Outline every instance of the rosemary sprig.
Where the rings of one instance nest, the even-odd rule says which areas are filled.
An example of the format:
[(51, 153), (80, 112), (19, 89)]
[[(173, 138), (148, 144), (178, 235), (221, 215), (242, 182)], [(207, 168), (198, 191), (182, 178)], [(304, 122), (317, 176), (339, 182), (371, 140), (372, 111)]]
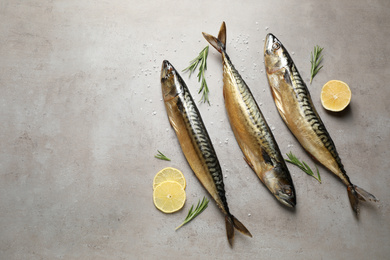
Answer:
[(199, 64), (199, 71), (197, 76), (198, 78), (198, 82), (201, 82), (201, 86), (199, 90), (198, 94), (202, 92), (202, 97), (200, 101), (209, 103), (210, 104), (208, 96), (209, 91), (205, 78), (204, 74), (207, 69), (207, 65), (206, 62), (208, 54), (209, 47), (207, 45), (199, 54), (196, 58), (191, 61), (189, 66), (185, 69), (184, 68), (183, 72), (188, 72), (186, 71), (190, 71), (189, 78), (194, 71), (195, 71)]
[(158, 153), (158, 154), (154, 156), (156, 158), (162, 160), (171, 161), (171, 160), (158, 150), (157, 149)]
[(293, 155), (291, 151), (290, 152), (289, 154), (285, 154), (287, 155), (289, 159), (284, 159), (288, 162), (297, 166), (303, 171), (307, 174), (313, 177), (318, 181), (321, 183), (321, 178), (317, 167), (316, 165), (317, 175), (319, 177), (316, 177), (311, 169), (304, 161), (300, 162), (298, 158), (294, 155)]
[(323, 57), (323, 55), (321, 55), (321, 53), (324, 48), (322, 48), (317, 45), (314, 48), (314, 55), (312, 51), (311, 54), (311, 75), (310, 84), (311, 84), (313, 79), (319, 71), (323, 66), (318, 67), (322, 61)]
[(194, 205), (192, 205), (189, 211), (187, 216), (182, 224), (178, 226), (175, 230), (177, 230), (178, 229), (192, 220), (207, 208), (209, 200), (205, 197), (204, 196), (201, 202), (200, 199), (195, 209), (194, 211), (193, 209)]

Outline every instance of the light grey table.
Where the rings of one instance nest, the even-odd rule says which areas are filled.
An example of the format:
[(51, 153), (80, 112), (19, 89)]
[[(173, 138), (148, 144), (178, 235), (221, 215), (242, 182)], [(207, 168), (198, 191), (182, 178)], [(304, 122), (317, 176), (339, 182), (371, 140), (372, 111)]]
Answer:
[[(362, 1), (239, 1), (104, 1), (4, 1), (0, 2), (0, 145), (0, 259), (389, 259), (390, 247), (389, 189), (390, 83), (390, 2), (386, 0)], [(189, 167), (181, 151), (175, 135), (169, 124), (161, 97), (159, 76), (162, 61), (166, 59), (182, 71), (206, 44), (201, 34), (202, 30), (216, 36), (222, 21), (227, 21), (227, 50), (233, 62), (251, 89), (270, 125), (283, 154), (291, 151), (314, 168), (314, 163), (302, 149), (282, 121), (273, 102), (264, 71), (263, 58), (263, 41), (267, 33), (273, 32), (289, 50), (303, 78), (308, 82), (310, 69), (310, 53), (316, 43), (324, 48), (324, 67), (309, 86), (313, 100), (335, 143), (352, 182), (375, 194), (381, 202), (362, 204), (360, 219), (355, 217), (350, 207), (345, 186), (327, 170), (320, 166), (322, 185), (294, 166), (289, 165), (297, 193), (297, 207), (292, 212), (278, 203), (246, 164), (229, 126), (222, 95), (222, 67), (219, 53), (210, 47), (206, 76), (210, 91), (210, 105), (198, 104), (223, 169), (228, 202), (232, 213), (246, 225), (253, 235), (252, 239), (237, 233), (233, 249), (229, 247), (225, 233), (224, 219), (213, 201), (196, 220), (175, 232), (175, 227), (181, 223), (190, 207), (206, 194)], [(167, 166), (180, 168), (187, 179), (187, 201), (183, 210), (171, 215), (163, 214), (154, 207), (152, 200), (152, 181), (155, 173)], [(321, 86), (331, 78), (346, 81), (352, 89), (352, 101), (347, 110), (339, 114), (327, 113), (320, 105)], [(182, 74), (195, 99), (199, 99), (197, 78)], [(169, 162), (153, 159), (158, 148), (173, 160)]]

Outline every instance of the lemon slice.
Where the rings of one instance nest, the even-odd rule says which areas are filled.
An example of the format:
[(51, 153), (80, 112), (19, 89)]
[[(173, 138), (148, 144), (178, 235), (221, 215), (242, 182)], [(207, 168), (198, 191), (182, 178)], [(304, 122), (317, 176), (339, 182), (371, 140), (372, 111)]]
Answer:
[(331, 80), (326, 83), (323, 87), (321, 93), (321, 102), (324, 108), (330, 111), (338, 112), (343, 110), (347, 107), (351, 100), (351, 91), (348, 85), (344, 82), (337, 80)]
[(186, 186), (186, 181), (184, 177), (184, 176), (180, 170), (171, 167), (167, 167), (158, 172), (155, 176), (153, 182), (153, 189), (154, 189), (160, 184), (163, 182), (168, 181), (175, 181), (179, 183), (182, 187), (184, 190)]
[(165, 181), (160, 184), (154, 189), (153, 194), (153, 200), (156, 207), (160, 210), (165, 213), (172, 213), (177, 211), (181, 209), (185, 202), (186, 198), (186, 194), (182, 186), (178, 182), (172, 181)]

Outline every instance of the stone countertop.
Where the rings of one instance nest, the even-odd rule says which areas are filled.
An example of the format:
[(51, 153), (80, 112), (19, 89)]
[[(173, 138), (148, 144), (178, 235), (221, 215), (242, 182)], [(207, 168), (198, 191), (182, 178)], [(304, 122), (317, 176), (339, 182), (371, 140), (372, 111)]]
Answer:
[[(0, 134), (0, 259), (390, 259), (389, 153), (390, 121), (390, 62), (390, 2), (386, 0), (364, 1), (287, 1), (278, 4), (273, 1), (202, 1), (198, 2), (168, 1), (41, 1), (28, 0), (0, 2), (0, 119), (2, 123)], [(381, 201), (377, 203), (362, 203), (360, 217), (356, 218), (350, 206), (345, 186), (322, 166), (318, 166), (322, 179), (321, 184), (292, 165), (288, 165), (297, 191), (297, 207), (291, 211), (277, 202), (245, 162), (229, 125), (222, 96), (222, 70), (220, 54), (210, 47), (206, 77), (210, 90), (210, 106), (199, 102), (198, 106), (223, 169), (227, 198), (231, 211), (254, 234), (252, 239), (237, 232), (233, 249), (228, 246), (223, 216), (212, 200), (203, 213), (189, 224), (176, 231), (175, 227), (183, 221), (190, 207), (207, 194), (192, 172), (183, 155), (173, 129), (169, 125), (161, 95), (160, 78), (161, 63), (165, 58), (181, 71), (207, 44), (200, 32), (217, 34), (222, 21), (227, 25), (227, 52), (251, 90), (268, 122), (283, 154), (291, 151), (314, 168), (315, 163), (302, 149), (282, 121), (275, 107), (264, 71), (263, 55), (264, 38), (269, 31), (276, 35), (288, 49), (304, 80), (308, 83), (310, 75), (310, 53), (316, 43), (324, 48), (324, 67), (308, 87), (318, 111), (335, 143), (346, 170), (352, 182), (373, 193)], [(180, 168), (187, 180), (187, 201), (182, 211), (168, 215), (157, 210), (152, 203), (152, 180), (157, 171), (169, 166)], [(332, 78), (348, 82), (352, 92), (352, 102), (346, 110), (337, 114), (325, 112), (320, 103), (321, 86)], [(199, 99), (197, 77), (181, 73), (195, 100)], [(158, 149), (173, 160), (169, 162), (154, 159)]]

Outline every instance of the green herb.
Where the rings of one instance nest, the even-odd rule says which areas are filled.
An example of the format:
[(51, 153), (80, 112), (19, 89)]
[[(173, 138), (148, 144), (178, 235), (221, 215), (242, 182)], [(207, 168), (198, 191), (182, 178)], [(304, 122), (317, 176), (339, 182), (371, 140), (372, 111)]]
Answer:
[(288, 156), (289, 160), (288, 159), (284, 159), (288, 162), (297, 166), (303, 171), (307, 174), (313, 177), (321, 183), (321, 178), (317, 167), (316, 165), (317, 175), (319, 177), (316, 177), (311, 169), (304, 161), (300, 162), (298, 158), (290, 152), (289, 154), (285, 154)]
[(182, 226), (186, 224), (192, 220), (207, 208), (209, 200), (205, 197), (204, 196), (201, 202), (200, 199), (194, 211), (193, 210), (194, 205), (192, 205), (187, 216), (182, 224), (176, 228), (176, 230), (180, 228)]
[(190, 71), (189, 78), (194, 71), (195, 71), (199, 64), (199, 71), (197, 76), (198, 78), (198, 82), (202, 81), (201, 82), (201, 86), (199, 90), (198, 94), (202, 92), (202, 96), (201, 101), (206, 102), (210, 104), (208, 96), (209, 91), (205, 78), (204, 74), (207, 69), (207, 65), (206, 62), (208, 54), (208, 50), (209, 48), (207, 45), (199, 54), (197, 57), (190, 62), (190, 66), (183, 70), (183, 72), (188, 72), (186, 71)]
[(310, 84), (311, 84), (313, 79), (319, 71), (323, 66), (318, 67), (322, 61), (323, 57), (323, 55), (321, 55), (321, 53), (324, 48), (322, 48), (317, 45), (314, 48), (314, 55), (312, 51), (311, 54), (311, 75)]
[(168, 158), (162, 153), (158, 150), (157, 149), (158, 153), (159, 154), (155, 155), (155, 158), (168, 161), (172, 161)]

